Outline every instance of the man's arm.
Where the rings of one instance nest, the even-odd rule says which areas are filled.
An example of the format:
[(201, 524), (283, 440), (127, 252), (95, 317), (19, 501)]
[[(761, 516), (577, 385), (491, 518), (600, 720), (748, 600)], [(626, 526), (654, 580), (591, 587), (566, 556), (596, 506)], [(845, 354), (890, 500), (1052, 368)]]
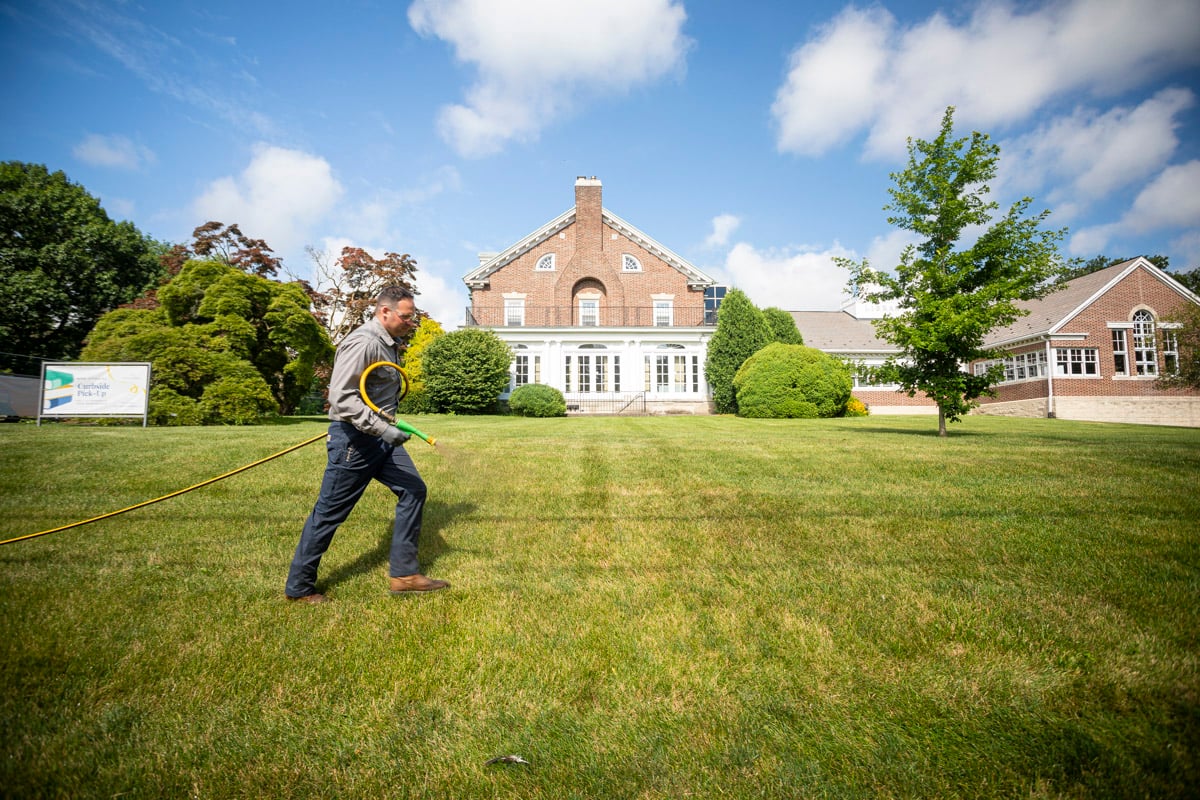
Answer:
[(329, 390), (330, 416), (349, 423), (362, 432), (383, 438), (393, 444), (400, 443), (408, 437), (394, 441), (395, 437), (391, 433), (404, 435), (383, 417), (366, 405), (359, 392), (359, 383), (362, 372), (378, 359), (371, 359), (372, 342), (369, 337), (350, 337), (339, 346), (330, 380)]

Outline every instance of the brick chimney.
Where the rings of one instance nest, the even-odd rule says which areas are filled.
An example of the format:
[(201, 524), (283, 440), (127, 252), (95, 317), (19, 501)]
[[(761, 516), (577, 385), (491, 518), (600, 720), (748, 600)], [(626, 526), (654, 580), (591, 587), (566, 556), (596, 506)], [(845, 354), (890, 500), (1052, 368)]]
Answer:
[(578, 176), (575, 185), (576, 211), (576, 251), (591, 254), (594, 259), (604, 250), (602, 219), (602, 183), (597, 177)]

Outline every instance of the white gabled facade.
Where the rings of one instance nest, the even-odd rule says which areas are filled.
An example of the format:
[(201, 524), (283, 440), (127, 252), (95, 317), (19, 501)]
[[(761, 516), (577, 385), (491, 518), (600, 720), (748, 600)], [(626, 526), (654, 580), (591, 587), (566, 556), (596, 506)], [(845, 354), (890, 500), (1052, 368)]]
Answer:
[(491, 328), (515, 350), (509, 390), (526, 383), (543, 383), (562, 390), (571, 411), (616, 413), (707, 413), (710, 395), (704, 373), (707, 343), (715, 329), (717, 306), (723, 291), (707, 274), (603, 207), (601, 181), (581, 176), (575, 183), (576, 205), (501, 252), (481, 254), (480, 264), (463, 278), (472, 295), (467, 323)]

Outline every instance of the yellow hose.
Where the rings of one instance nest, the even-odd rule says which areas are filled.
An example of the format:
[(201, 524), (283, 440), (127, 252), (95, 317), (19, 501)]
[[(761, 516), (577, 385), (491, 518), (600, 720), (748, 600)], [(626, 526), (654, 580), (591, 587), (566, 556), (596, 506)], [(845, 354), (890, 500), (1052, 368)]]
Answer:
[(0, 546), (74, 528), (87, 524), (112, 517), (181, 495), (216, 482), (262, 464), (325, 438), (329, 434), (323, 433), (310, 439), (279, 452), (221, 475), (191, 486), (154, 499), (142, 502), (119, 510), (48, 530), (0, 541)]
[(385, 361), (378, 361), (368, 366), (360, 376), (359, 386), (362, 399), (373, 411), (382, 416), (401, 430), (408, 434), (417, 436), (432, 446), (436, 446), (436, 440), (422, 432), (407, 422), (382, 411), (370, 398), (366, 389), (367, 376), (376, 368), (382, 366), (390, 366), (396, 369), (400, 374), (402, 387), (397, 399), (402, 399), (407, 394), (409, 387), (409, 381), (407, 375), (399, 365), (393, 362)]

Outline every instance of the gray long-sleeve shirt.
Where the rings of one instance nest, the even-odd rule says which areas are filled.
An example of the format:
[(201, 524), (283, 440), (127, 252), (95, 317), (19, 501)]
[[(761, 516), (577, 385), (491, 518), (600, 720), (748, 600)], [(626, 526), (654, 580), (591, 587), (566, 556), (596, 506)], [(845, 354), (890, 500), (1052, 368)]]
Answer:
[[(360, 376), (369, 366), (380, 361), (399, 363), (398, 345), (375, 317), (349, 334), (337, 347), (329, 388), (329, 416), (331, 420), (347, 422), (362, 432), (379, 437), (391, 426), (389, 421), (366, 405), (360, 394)], [(402, 386), (400, 377), (395, 368), (384, 366), (373, 370), (367, 379), (366, 388), (371, 401), (384, 412), (394, 417), (397, 406), (397, 398)]]

